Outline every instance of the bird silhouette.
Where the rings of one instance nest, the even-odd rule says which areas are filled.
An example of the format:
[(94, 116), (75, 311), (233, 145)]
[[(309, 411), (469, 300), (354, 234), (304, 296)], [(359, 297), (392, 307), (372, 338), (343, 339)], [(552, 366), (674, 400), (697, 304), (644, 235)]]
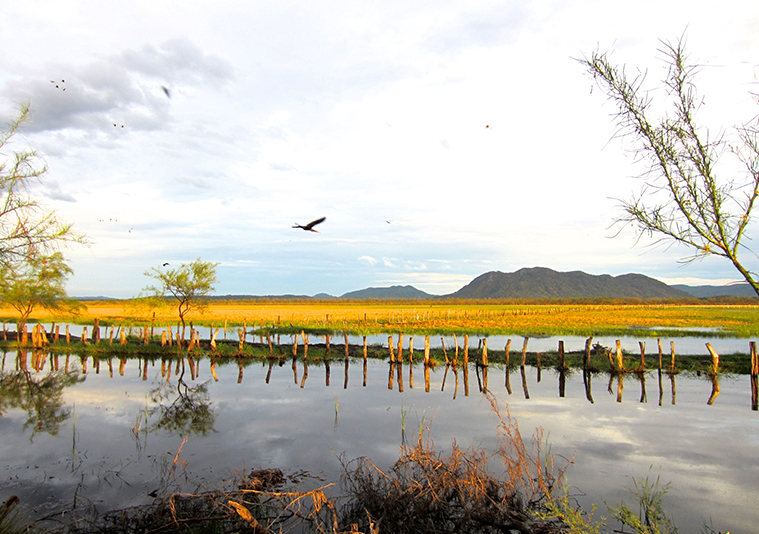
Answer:
[(293, 227), (294, 228), (300, 228), (306, 231), (309, 231), (318, 233), (318, 231), (313, 229), (313, 227), (323, 222), (326, 218), (327, 217), (322, 217), (320, 218), (315, 220), (311, 222), (304, 226), (305, 225), (300, 225), (296, 223)]
[(170, 263), (167, 262), (163, 263), (163, 265), (164, 267), (170, 265), (168, 264)]
[(161, 86), (162, 89), (165, 94), (168, 98), (171, 98), (170, 90), (165, 86)]

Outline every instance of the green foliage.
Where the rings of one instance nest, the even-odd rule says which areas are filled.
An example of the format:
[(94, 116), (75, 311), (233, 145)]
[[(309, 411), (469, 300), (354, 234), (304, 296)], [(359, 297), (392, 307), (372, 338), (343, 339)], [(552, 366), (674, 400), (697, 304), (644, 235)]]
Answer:
[(4, 158), (13, 138), (23, 123), (29, 120), (29, 104), (22, 104), (17, 118), (12, 121), (5, 131), (0, 132), (0, 221), (0, 268), (11, 268), (15, 265), (49, 253), (59, 245), (68, 242), (87, 243), (85, 236), (74, 233), (70, 224), (65, 224), (58, 219), (54, 211), (47, 211), (29, 195), (29, 186), (48, 171), (35, 151), (30, 149), (14, 152)]
[(618, 506), (608, 508), (613, 517), (623, 525), (631, 527), (635, 534), (676, 534), (678, 531), (670, 518), (666, 515), (663, 505), (663, 498), (669, 488), (670, 484), (660, 485), (659, 476), (652, 482), (647, 475), (644, 479), (634, 479), (634, 488), (629, 488), (630, 492), (637, 498), (640, 513), (636, 514), (623, 502)]
[(189, 264), (182, 264), (178, 269), (164, 269), (155, 267), (143, 274), (153, 278), (158, 281), (160, 285), (146, 287), (145, 291), (151, 292), (156, 296), (162, 297), (168, 294), (175, 298), (178, 302), (178, 314), (184, 328), (186, 314), (192, 309), (201, 310), (207, 307), (208, 303), (204, 300), (199, 298), (207, 295), (214, 290), (213, 284), (217, 283), (216, 267), (219, 263), (205, 262), (199, 259)]
[(596, 509), (594, 504), (589, 514), (579, 506), (572, 506), (570, 494), (566, 492), (561, 496), (550, 500), (545, 503), (544, 509), (536, 512), (535, 516), (539, 519), (546, 522), (558, 523), (559, 530), (563, 534), (600, 534), (606, 525), (606, 521), (603, 516), (597, 521), (592, 520)]
[(66, 263), (64, 258), (59, 251), (49, 255), (33, 254), (23, 260), (12, 265), (0, 265), (0, 300), (8, 304), (20, 314), (19, 325), (23, 326), (35, 308), (39, 307), (49, 309), (67, 309), (67, 311), (74, 311), (81, 306), (79, 302), (66, 298), (65, 283), (68, 276), (73, 272)]

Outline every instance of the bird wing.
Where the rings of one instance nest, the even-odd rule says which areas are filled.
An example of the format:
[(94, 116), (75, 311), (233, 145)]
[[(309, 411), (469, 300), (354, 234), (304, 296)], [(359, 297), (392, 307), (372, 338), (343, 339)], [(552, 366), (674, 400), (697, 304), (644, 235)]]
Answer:
[(315, 226), (323, 222), (326, 218), (327, 217), (322, 217), (309, 223), (303, 227), (306, 230), (310, 230)]

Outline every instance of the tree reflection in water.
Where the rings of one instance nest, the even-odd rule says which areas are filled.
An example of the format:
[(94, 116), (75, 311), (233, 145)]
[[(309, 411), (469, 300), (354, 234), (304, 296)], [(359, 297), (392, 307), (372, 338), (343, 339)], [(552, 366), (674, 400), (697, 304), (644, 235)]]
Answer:
[[(30, 441), (38, 434), (43, 432), (53, 435), (57, 434), (62, 423), (72, 415), (70, 409), (64, 409), (63, 393), (65, 388), (84, 381), (85, 377), (77, 371), (67, 371), (53, 370), (51, 361), (51, 370), (45, 375), (34, 373), (27, 367), (27, 351), (20, 350), (17, 355), (18, 370), (10, 372), (0, 371), (0, 417), (4, 416), (9, 409), (21, 409), (27, 413), (27, 419), (23, 429), (32, 428)], [(40, 360), (39, 355), (34, 355), (33, 359)]]
[[(208, 387), (210, 380), (191, 388), (184, 381), (182, 372), (175, 387), (167, 382), (163, 382), (150, 392), (151, 400), (158, 405), (150, 409), (150, 416), (157, 415), (157, 419), (152, 426), (152, 430), (164, 430), (170, 433), (180, 435), (195, 434), (204, 436), (211, 432), (216, 432), (213, 427), (215, 420), (215, 415), (212, 409)], [(176, 393), (176, 398), (172, 401), (170, 400)]]

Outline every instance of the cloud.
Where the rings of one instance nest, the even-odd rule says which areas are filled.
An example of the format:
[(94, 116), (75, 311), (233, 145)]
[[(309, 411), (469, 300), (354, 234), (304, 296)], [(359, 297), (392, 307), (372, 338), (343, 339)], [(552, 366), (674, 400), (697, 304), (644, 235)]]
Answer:
[(77, 202), (76, 198), (67, 192), (62, 190), (60, 184), (57, 182), (46, 182), (43, 187), (45, 195), (51, 199), (56, 200), (73, 203)]
[(373, 266), (377, 264), (378, 260), (370, 256), (364, 256), (358, 257), (357, 261), (368, 264), (368, 265)]
[[(129, 50), (103, 57), (82, 65), (55, 66), (47, 65), (28, 70), (6, 82), (3, 92), (10, 101), (30, 101), (34, 119), (26, 126), (26, 131), (37, 132), (64, 130), (84, 130), (110, 136), (127, 134), (136, 131), (152, 131), (162, 129), (171, 123), (170, 102), (161, 86), (168, 84), (177, 89), (191, 91), (200, 86), (217, 86), (231, 79), (233, 70), (228, 62), (217, 56), (204, 53), (187, 38), (171, 39), (159, 46), (146, 45), (136, 50)], [(67, 74), (50, 77), (50, 72)], [(85, 142), (92, 142), (93, 138), (87, 138)]]

